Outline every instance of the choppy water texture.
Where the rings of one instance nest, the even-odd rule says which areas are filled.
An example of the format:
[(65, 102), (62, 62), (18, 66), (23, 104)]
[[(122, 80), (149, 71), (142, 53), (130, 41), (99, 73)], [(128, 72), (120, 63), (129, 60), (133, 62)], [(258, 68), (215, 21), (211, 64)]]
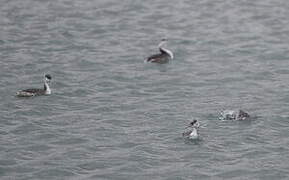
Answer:
[[(69, 179), (91, 180), (118, 179), (123, 180), (148, 179), (161, 180), (214, 179), (289, 179), (289, 139), (289, 69), (289, 1), (285, 0), (178, 0), (143, 1), (139, 0), (84, 0), (0, 0), (0, 113), (0, 180), (34, 180)], [(165, 37), (169, 39), (168, 47), (175, 53), (175, 58), (169, 65), (143, 64), (144, 57), (157, 52), (156, 46), (160, 39)], [(44, 73), (51, 73), (53, 95), (22, 99), (14, 96), (18, 90), (31, 87), (42, 87), (42, 80)], [(218, 121), (218, 114), (222, 109), (242, 109), (259, 118), (249, 122)], [(197, 118), (201, 124), (199, 141), (186, 141), (181, 136), (185, 126), (192, 118)]]

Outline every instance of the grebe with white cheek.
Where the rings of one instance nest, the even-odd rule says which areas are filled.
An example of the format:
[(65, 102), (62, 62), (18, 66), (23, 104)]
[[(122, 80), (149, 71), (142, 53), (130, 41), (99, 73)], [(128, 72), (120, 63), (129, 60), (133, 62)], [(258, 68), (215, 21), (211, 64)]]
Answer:
[(222, 112), (221, 113), (221, 117), (220, 115), (219, 119), (224, 120), (248, 120), (250, 119), (250, 115), (246, 112), (242, 110), (226, 110)]
[(187, 130), (183, 133), (183, 137), (190, 139), (198, 139), (199, 137), (198, 130), (199, 126), (200, 126), (198, 121), (196, 120), (194, 120), (185, 128), (189, 130)]
[(52, 78), (51, 75), (47, 74), (45, 74), (44, 79), (44, 85), (43, 89), (27, 89), (19, 91), (16, 94), (16, 96), (21, 97), (29, 97), (43, 95), (47, 95), (51, 94), (51, 90), (49, 86), (49, 84)]
[(159, 54), (155, 54), (148, 57), (145, 61), (146, 62), (156, 63), (163, 64), (169, 62), (170, 59), (171, 61), (174, 57), (173, 53), (169, 50), (163, 47), (166, 44), (167, 40), (168, 39), (162, 39), (158, 46), (160, 52)]

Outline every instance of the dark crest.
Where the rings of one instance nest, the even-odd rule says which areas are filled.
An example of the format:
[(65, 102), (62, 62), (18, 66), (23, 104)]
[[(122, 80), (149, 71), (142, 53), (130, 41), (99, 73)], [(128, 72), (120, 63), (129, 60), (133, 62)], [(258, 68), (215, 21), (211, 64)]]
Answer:
[(197, 121), (197, 120), (193, 120), (190, 124), (192, 127)]
[(52, 79), (51, 75), (47, 74), (46, 73), (45, 78), (46, 78), (50, 80)]

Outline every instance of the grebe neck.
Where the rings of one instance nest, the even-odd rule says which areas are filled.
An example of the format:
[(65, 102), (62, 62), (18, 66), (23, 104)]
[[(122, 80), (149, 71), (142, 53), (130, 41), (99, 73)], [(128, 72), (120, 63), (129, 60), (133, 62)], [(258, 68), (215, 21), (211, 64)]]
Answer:
[(45, 94), (51, 94), (51, 90), (48, 83), (47, 83), (45, 80), (44, 85)]
[(173, 52), (165, 48), (161, 47), (159, 47), (160, 51), (162, 51), (169, 55), (172, 60), (174, 57), (173, 53), (171, 53)]

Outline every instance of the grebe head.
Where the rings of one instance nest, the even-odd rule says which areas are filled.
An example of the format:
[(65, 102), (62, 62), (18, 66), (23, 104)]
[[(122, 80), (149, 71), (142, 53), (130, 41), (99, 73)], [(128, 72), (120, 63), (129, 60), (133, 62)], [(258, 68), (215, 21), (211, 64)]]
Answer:
[(199, 128), (200, 125), (198, 121), (197, 120), (193, 120), (189, 125), (188, 127)]
[(45, 76), (45, 82), (49, 83), (50, 82), (52, 78), (50, 74), (45, 74), (44, 78)]

